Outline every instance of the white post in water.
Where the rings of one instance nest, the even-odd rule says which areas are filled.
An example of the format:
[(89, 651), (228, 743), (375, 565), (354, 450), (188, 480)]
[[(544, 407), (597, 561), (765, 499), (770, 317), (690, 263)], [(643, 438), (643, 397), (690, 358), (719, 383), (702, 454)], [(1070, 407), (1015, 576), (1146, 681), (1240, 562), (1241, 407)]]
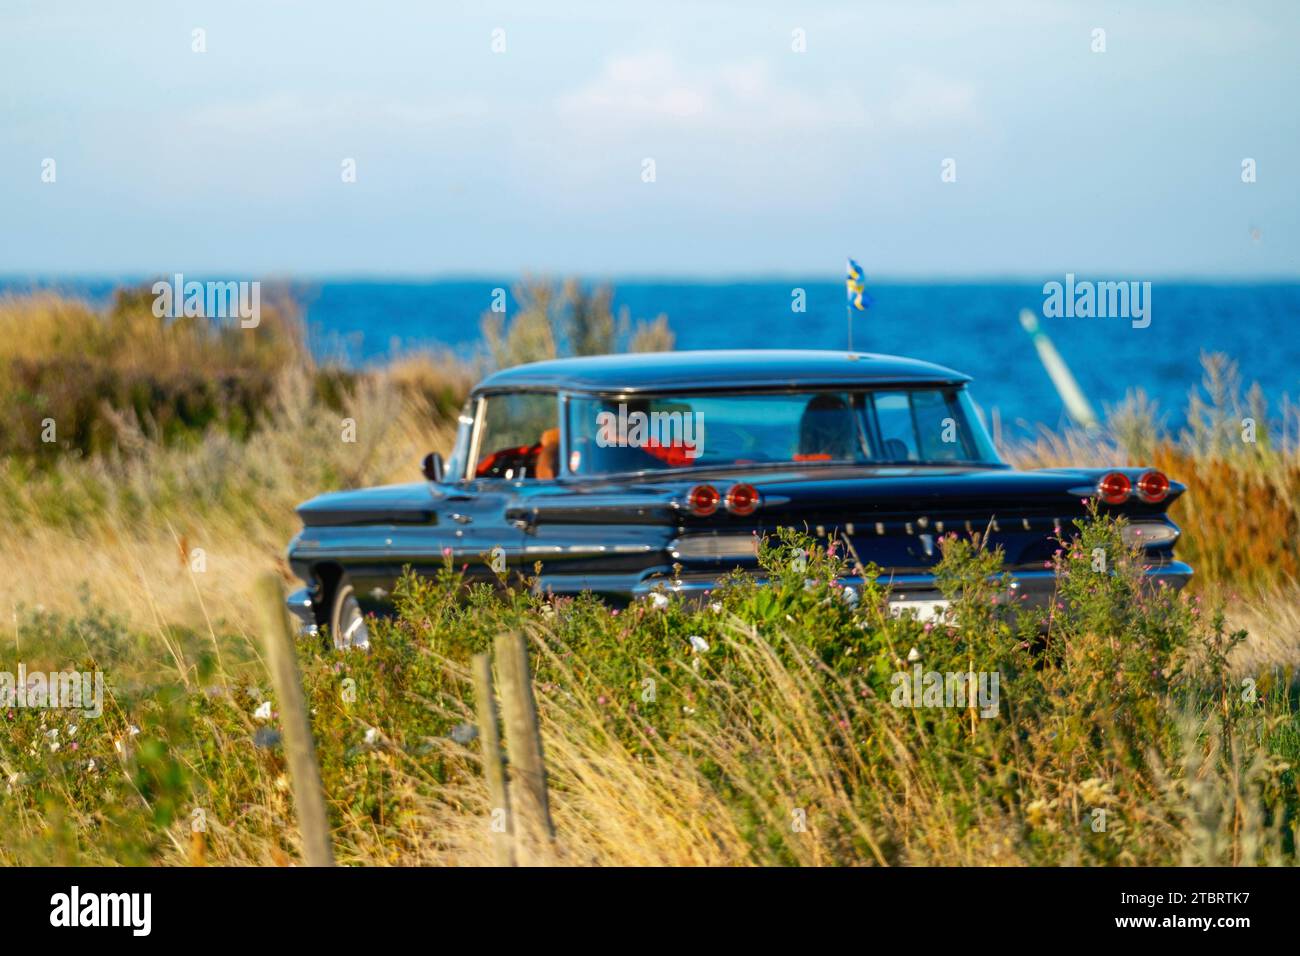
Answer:
[(1098, 419), (1074, 377), (1046, 334), (1041, 330), (1036, 316), (1029, 309), (1022, 309), (1019, 317), (1021, 323), (1032, 339), (1041, 361), (1060, 395), (1071, 418), (1080, 426), (1090, 430), (1098, 428)]

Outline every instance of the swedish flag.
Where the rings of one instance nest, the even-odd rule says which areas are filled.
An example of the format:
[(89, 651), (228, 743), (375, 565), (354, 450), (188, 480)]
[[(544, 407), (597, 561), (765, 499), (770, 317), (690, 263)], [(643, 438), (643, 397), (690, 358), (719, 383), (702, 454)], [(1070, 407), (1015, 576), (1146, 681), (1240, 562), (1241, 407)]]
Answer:
[(854, 308), (859, 311), (865, 311), (875, 301), (865, 290), (865, 275), (861, 267), (850, 258), (847, 263), (847, 275), (846, 282), (848, 302)]

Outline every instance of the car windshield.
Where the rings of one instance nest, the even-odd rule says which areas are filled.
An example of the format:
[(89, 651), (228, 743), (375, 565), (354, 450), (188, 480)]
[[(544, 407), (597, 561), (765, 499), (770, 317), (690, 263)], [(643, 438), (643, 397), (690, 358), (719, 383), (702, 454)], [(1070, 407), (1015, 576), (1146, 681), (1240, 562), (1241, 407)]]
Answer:
[(567, 404), (569, 443), (567, 473), (575, 475), (611, 474), (680, 468), (702, 468), (779, 462), (932, 465), (1000, 462), (967, 393), (961, 387), (920, 387), (792, 393), (754, 393), (570, 398)]

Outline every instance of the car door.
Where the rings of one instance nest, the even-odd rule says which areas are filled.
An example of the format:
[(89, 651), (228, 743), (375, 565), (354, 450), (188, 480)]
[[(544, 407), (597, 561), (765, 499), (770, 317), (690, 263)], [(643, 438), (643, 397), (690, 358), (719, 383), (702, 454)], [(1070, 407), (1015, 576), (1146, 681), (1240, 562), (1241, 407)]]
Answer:
[(517, 573), (531, 574), (534, 557), (525, 550), (525, 522), (517, 518), (517, 503), (539, 485), (552, 482), (558, 463), (558, 403), (554, 391), (502, 391), (479, 396), (474, 403), (473, 420), (465, 453), (454, 457), (452, 466), (465, 472), (436, 487), (443, 498), (438, 508), (437, 530), (427, 538), (440, 544), (439, 564), (448, 556), (470, 581), (514, 579)]

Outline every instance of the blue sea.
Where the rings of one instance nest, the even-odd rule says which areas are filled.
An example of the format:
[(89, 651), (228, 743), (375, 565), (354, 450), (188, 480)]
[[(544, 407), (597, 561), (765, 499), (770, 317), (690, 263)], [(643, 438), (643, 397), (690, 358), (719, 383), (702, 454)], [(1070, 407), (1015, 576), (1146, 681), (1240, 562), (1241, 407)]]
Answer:
[[(1203, 284), (1153, 281), (1149, 327), (1135, 329), (1128, 318), (1043, 318), (1043, 283), (1065, 277), (1047, 275), (1040, 281), (932, 282), (869, 282), (874, 305), (853, 320), (855, 349), (919, 357), (972, 374), (976, 396), (985, 411), (995, 410), (1008, 434), (1065, 424), (1064, 407), (1017, 316), (1022, 308), (1032, 309), (1098, 414), (1138, 388), (1156, 402), (1167, 426), (1175, 429), (1184, 423), (1188, 394), (1202, 383), (1201, 354), (1221, 351), (1239, 363), (1244, 384), (1258, 382), (1277, 417), (1283, 396), (1300, 397), (1300, 282)], [(479, 342), (479, 318), (490, 308), (494, 288), (512, 286), (512, 279), (294, 281), (286, 284), (303, 307), (315, 352), (364, 366), (409, 349), (443, 347), (470, 356)], [(728, 348), (844, 348), (846, 341), (845, 293), (842, 282), (766, 281), (646, 281), (613, 281), (615, 308), (626, 307), (634, 319), (667, 315), (679, 349)], [(53, 287), (102, 304), (120, 282), (104, 280), (0, 278), (0, 294)], [(805, 312), (792, 311), (795, 289), (805, 290)]]

